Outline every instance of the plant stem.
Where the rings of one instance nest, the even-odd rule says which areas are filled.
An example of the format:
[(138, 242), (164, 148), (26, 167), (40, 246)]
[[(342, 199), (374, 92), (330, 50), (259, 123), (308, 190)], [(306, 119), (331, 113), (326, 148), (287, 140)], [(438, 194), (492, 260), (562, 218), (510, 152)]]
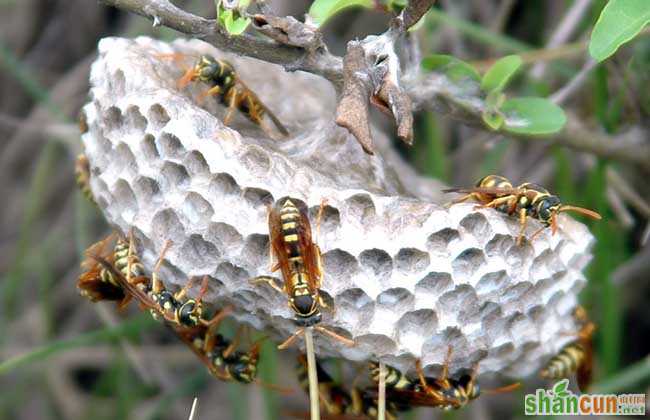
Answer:
[(378, 393), (378, 417), (377, 415), (378, 420), (385, 420), (385, 411), (386, 401), (385, 384), (386, 370), (385, 365), (383, 361), (379, 361), (379, 381), (378, 388), (379, 386)]
[(308, 368), (309, 389), (310, 403), (310, 416), (311, 420), (320, 420), (319, 402), (318, 381), (316, 368), (316, 364), (313, 340), (313, 331), (311, 327), (305, 328), (304, 334)]

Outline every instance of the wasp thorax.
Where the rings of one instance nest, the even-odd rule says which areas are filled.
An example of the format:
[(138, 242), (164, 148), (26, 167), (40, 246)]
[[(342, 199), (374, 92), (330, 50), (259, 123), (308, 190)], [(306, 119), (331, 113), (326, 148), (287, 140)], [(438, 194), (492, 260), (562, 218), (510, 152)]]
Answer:
[(180, 307), (179, 312), (179, 322), (184, 325), (191, 326), (197, 326), (202, 315), (202, 305), (201, 305), (192, 299), (186, 302)]

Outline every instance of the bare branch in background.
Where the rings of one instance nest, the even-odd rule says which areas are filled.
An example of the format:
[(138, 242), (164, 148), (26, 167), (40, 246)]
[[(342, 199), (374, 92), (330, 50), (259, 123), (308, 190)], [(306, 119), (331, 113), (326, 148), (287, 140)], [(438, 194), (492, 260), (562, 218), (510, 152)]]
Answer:
[[(551, 49), (559, 46), (565, 43), (571, 36), (582, 20), (591, 3), (591, 0), (577, 0), (568, 11), (550, 38), (546, 46), (547, 49)], [(530, 72), (531, 76), (538, 79), (543, 77), (547, 65), (543, 62), (540, 62), (535, 65)]]
[[(271, 41), (250, 35), (229, 36), (215, 21), (190, 14), (174, 6), (168, 0), (98, 0), (104, 4), (114, 6), (146, 17), (158, 24), (172, 28), (184, 34), (205, 40), (224, 50), (282, 65), (288, 71), (300, 70), (319, 75), (332, 82), (339, 93), (343, 90), (344, 80), (343, 60), (327, 51), (312, 27), (293, 19), (257, 14), (254, 26), (275, 39)], [(398, 136), (408, 143), (409, 121), (402, 122), (410, 101), (414, 108), (429, 108), (478, 127), (484, 127), (481, 117), (485, 104), (478, 92), (472, 96), (461, 93), (458, 85), (439, 74), (429, 74), (425, 77), (415, 77), (409, 74), (407, 79), (399, 75), (399, 62), (393, 61), (394, 45), (390, 41), (395, 39), (432, 5), (433, 1), (412, 1), (391, 24), (391, 28), (383, 35), (366, 37), (361, 43), (365, 51), (367, 68), (360, 73), (366, 73), (369, 88), (357, 86), (355, 96), (368, 88), (373, 103), (379, 104), (384, 103), (383, 111), (390, 110), (398, 125)], [(578, 150), (592, 153), (600, 157), (632, 163), (650, 171), (650, 146), (643, 141), (646, 134), (640, 130), (631, 130), (615, 138), (589, 129), (574, 115), (569, 113), (567, 125), (562, 132), (552, 137), (534, 141), (547, 141)], [(367, 152), (372, 150), (371, 134), (363, 126), (363, 115), (354, 123), (352, 118), (353, 110), (343, 112), (339, 103), (338, 119), (343, 118), (351, 131), (354, 124), (354, 134)], [(342, 93), (342, 101), (360, 103), (359, 98), (352, 100), (350, 94)], [(512, 136), (521, 139), (530, 139), (530, 137)], [(282, 44), (285, 39), (290, 45)], [(388, 86), (390, 80), (395, 86)]]
[(435, 2), (435, 0), (410, 0), (407, 6), (395, 20), (400, 21), (403, 26), (400, 27), (401, 31), (406, 31), (420, 20), (429, 9)]

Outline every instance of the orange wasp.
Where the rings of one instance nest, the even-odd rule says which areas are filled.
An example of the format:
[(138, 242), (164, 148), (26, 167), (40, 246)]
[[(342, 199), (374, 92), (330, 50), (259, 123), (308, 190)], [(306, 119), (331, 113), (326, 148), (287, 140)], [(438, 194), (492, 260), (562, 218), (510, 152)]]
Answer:
[(523, 240), (528, 216), (540, 221), (544, 225), (531, 236), (531, 241), (547, 227), (551, 227), (553, 235), (557, 230), (557, 215), (562, 212), (569, 211), (574, 211), (597, 220), (602, 219), (598, 213), (588, 209), (569, 205), (563, 205), (558, 197), (552, 194), (540, 185), (532, 183), (524, 183), (517, 187), (513, 187), (509, 180), (499, 175), (488, 175), (477, 182), (476, 186), (472, 188), (455, 188), (442, 190), (446, 193), (464, 193), (464, 196), (451, 202), (451, 204), (460, 203), (472, 198), (482, 204), (476, 208), (494, 208), (498, 211), (511, 215), (517, 213), (519, 218), (521, 228), (517, 240), (519, 246)]
[[(288, 304), (295, 314), (295, 321), (301, 328), (278, 347), (281, 349), (288, 347), (307, 327), (312, 327), (334, 338), (351, 346), (354, 342), (316, 324), (322, 321), (321, 307), (327, 307), (319, 294), (323, 276), (322, 261), (319, 246), (312, 241), (310, 224), (306, 205), (290, 198), (279, 199), (269, 210), (268, 219), (270, 235), (270, 256), (276, 255), (277, 263), (270, 268), (272, 272), (280, 270), (284, 281), (268, 276), (260, 276), (250, 280), (255, 283), (265, 282), (278, 291), (289, 296)], [(321, 202), (317, 224), (319, 227), (325, 202)], [(283, 287), (277, 284), (283, 282)]]
[(579, 387), (581, 391), (586, 391), (591, 382), (593, 366), (593, 350), (592, 337), (597, 325), (590, 321), (583, 306), (579, 306), (575, 309), (574, 316), (581, 325), (578, 335), (578, 339), (564, 346), (556, 356), (552, 357), (540, 372), (541, 377), (547, 379), (558, 379), (565, 378), (576, 372)]
[[(448, 368), (451, 358), (451, 346), (448, 351), (440, 378), (425, 377), (420, 361), (416, 360), (416, 369), (419, 381), (413, 381), (393, 367), (387, 366), (387, 378), (386, 389), (387, 401), (392, 401), (402, 408), (423, 406), (436, 407), (446, 410), (461, 408), (480, 396), (481, 390), (476, 380), (477, 364), (470, 374), (466, 373), (456, 378), (448, 378)], [(520, 382), (499, 388), (482, 392), (491, 394), (508, 392), (520, 387)], [(378, 381), (378, 377), (373, 372), (373, 381)]]
[[(122, 307), (127, 304), (130, 298), (124, 291), (119, 283), (112, 274), (112, 272), (106, 269), (93, 258), (88, 257), (80, 264), (85, 271), (78, 277), (77, 286), (81, 295), (88, 298), (93, 302), (106, 300), (113, 301), (119, 301), (118, 306)], [(114, 253), (107, 251), (113, 239), (114, 235), (112, 234), (104, 239), (90, 246), (86, 252), (88, 254), (100, 255), (106, 258), (106, 261), (112, 266), (114, 262)]]
[(246, 86), (229, 62), (216, 59), (210, 55), (201, 55), (193, 67), (188, 70), (179, 81), (179, 86), (182, 88), (191, 82), (198, 80), (209, 85), (210, 88), (205, 95), (217, 96), (220, 102), (229, 107), (223, 123), (228, 126), (236, 108), (251, 121), (259, 126), (270, 135), (271, 131), (264, 119), (265, 114), (269, 117), (280, 133), (285, 137), (289, 134), (287, 129), (250, 88)]
[(255, 344), (249, 352), (236, 351), (236, 342), (231, 342), (216, 332), (216, 328), (224, 317), (230, 313), (230, 308), (226, 308), (218, 313), (208, 322), (187, 325), (178, 321), (178, 317), (170, 315), (165, 309), (158, 306), (150, 296), (146, 293), (147, 287), (139, 287), (149, 279), (141, 277), (135, 278), (126, 277), (118, 270), (116, 266), (100, 256), (91, 254), (90, 258), (95, 259), (119, 284), (121, 288), (129, 298), (133, 298), (139, 302), (141, 306), (155, 312), (166, 321), (166, 325), (183, 341), (208, 368), (211, 374), (219, 379), (228, 381), (233, 380), (243, 383), (249, 383), (254, 381), (257, 374), (257, 367), (259, 360), (259, 344)]
[(86, 271), (81, 274), (78, 280), (77, 286), (82, 296), (88, 297), (92, 301), (111, 300), (120, 301), (119, 306), (121, 307), (127, 304), (131, 297), (125, 290), (113, 272), (97, 261), (96, 256), (100, 256), (112, 267), (124, 276), (129, 276), (127, 270), (131, 270), (130, 275), (139, 277), (144, 275), (144, 268), (138, 259), (134, 259), (130, 265), (127, 263), (128, 243), (121, 239), (117, 240), (112, 252), (107, 250), (115, 239), (116, 234), (112, 233), (102, 240), (90, 246), (86, 251), (86, 258), (81, 265)]

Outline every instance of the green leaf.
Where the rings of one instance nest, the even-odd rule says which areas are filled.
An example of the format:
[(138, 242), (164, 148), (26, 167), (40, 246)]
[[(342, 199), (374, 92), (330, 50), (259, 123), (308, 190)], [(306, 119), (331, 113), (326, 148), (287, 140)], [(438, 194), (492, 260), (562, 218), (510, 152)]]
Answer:
[(317, 26), (321, 26), (330, 18), (340, 11), (346, 8), (357, 6), (368, 8), (372, 8), (374, 4), (373, 0), (315, 0), (311, 6), (308, 13), (309, 15)]
[(502, 91), (505, 87), (511, 78), (522, 65), (522, 59), (517, 55), (509, 55), (498, 60), (490, 67), (481, 80), (481, 89), (486, 92), (497, 91)]
[(610, 0), (603, 9), (593, 29), (589, 46), (589, 52), (592, 57), (598, 61), (602, 61), (614, 54), (619, 47), (633, 38), (650, 22), (650, 0)]
[(504, 122), (504, 118), (503, 114), (498, 111), (491, 110), (487, 110), (482, 113), (482, 119), (487, 126), (493, 130), (498, 130), (502, 126)]
[(470, 79), (476, 81), (480, 81), (480, 76), (476, 69), (468, 63), (449, 55), (430, 55), (422, 60), (421, 66), (426, 70), (440, 72), (446, 74), (452, 80), (457, 82), (463, 79)]
[(560, 131), (566, 123), (566, 117), (562, 109), (547, 99), (535, 97), (523, 97), (506, 100), (500, 110), (505, 114), (504, 129), (512, 133), (536, 135), (549, 134)]
[[(217, 19), (230, 35), (234, 35), (236, 36), (242, 34), (247, 28), (251, 21), (250, 18), (245, 18), (241, 17), (238, 10), (228, 9), (224, 8), (220, 0), (215, 0), (215, 4), (217, 9)], [(243, 9), (245, 9), (250, 1), (244, 0), (239, 3), (239, 6)]]

